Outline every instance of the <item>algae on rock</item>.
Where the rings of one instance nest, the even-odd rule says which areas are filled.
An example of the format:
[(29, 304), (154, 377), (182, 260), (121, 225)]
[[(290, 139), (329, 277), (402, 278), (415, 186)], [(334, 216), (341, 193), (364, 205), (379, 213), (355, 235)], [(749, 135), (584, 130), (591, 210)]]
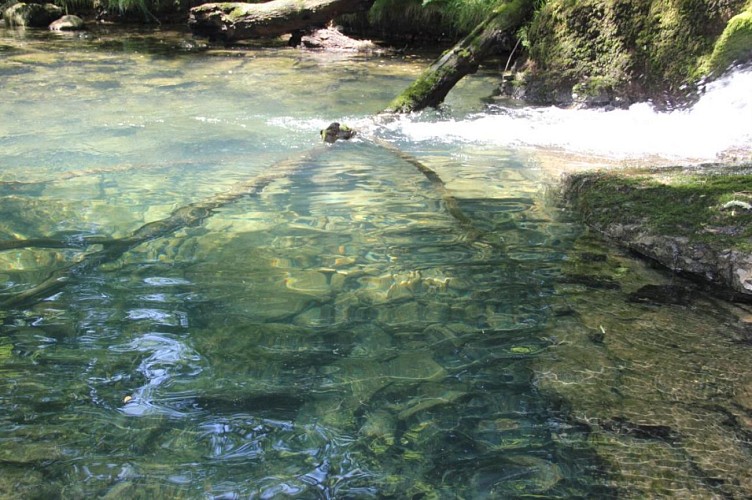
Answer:
[(724, 294), (738, 300), (752, 301), (752, 249), (749, 242), (752, 237), (752, 211), (746, 209), (752, 188), (752, 178), (746, 166), (736, 170), (726, 169), (722, 172), (676, 170), (622, 172), (618, 174), (597, 172), (571, 175), (564, 183), (564, 200), (594, 230), (616, 241), (621, 245), (658, 262), (675, 272), (687, 273), (713, 286), (720, 287)]
[(701, 66), (702, 73), (717, 75), (722, 73), (735, 63), (747, 60), (752, 57), (752, 2), (749, 7), (743, 12), (731, 18), (722, 34), (716, 43), (707, 63)]

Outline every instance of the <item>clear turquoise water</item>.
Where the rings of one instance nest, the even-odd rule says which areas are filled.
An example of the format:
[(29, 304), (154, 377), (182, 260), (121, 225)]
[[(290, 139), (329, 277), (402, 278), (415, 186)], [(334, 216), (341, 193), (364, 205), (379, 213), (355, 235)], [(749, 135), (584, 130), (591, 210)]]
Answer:
[[(203, 49), (185, 33), (168, 31), (98, 32), (84, 36), (0, 31), (0, 206), (1, 240), (48, 238), (67, 242), (67, 248), (28, 247), (0, 251), (0, 477), (1, 497), (214, 498), (555, 498), (659, 495), (740, 495), (750, 486), (742, 394), (749, 378), (749, 354), (737, 342), (744, 331), (730, 311), (704, 296), (689, 305), (657, 307), (628, 303), (625, 294), (646, 283), (670, 283), (670, 278), (581, 235), (584, 230), (547, 201), (549, 177), (530, 151), (439, 141), (413, 142), (392, 124), (381, 125), (369, 119), (419, 72), (426, 59), (320, 54), (281, 48)], [(219, 205), (204, 218), (100, 260), (86, 237), (123, 238), (182, 207), (259, 185), (253, 193)], [(384, 138), (438, 171), (473, 227), (471, 232), (450, 213), (439, 189), (404, 159), (368, 138)], [(495, 80), (492, 73), (472, 78), (449, 102), (461, 128), (463, 113), (478, 109)], [(359, 140), (322, 147), (317, 131), (336, 119), (362, 130)], [(16, 298), (53, 277), (64, 283), (21, 303)], [(589, 273), (608, 276), (613, 282), (581, 279)], [(669, 351), (680, 335), (681, 354)], [(697, 387), (698, 372), (708, 385)]]

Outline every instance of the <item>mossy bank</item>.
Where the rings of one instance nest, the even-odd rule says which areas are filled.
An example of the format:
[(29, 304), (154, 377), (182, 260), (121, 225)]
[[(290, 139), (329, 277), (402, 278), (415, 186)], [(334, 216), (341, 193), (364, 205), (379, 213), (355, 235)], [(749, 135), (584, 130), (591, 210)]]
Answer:
[(534, 102), (563, 104), (610, 105), (620, 106), (650, 98), (658, 104), (685, 100), (692, 95), (692, 89), (707, 76), (718, 76), (732, 64), (752, 58), (752, 3), (748, 0), (673, 0), (669, 1), (647, 0), (549, 0), (539, 8), (531, 24), (521, 30), (520, 35), (528, 55), (515, 77), (506, 87), (507, 91)]
[(579, 173), (567, 176), (562, 185), (562, 202), (592, 230), (639, 254), (654, 260), (673, 271), (691, 276), (736, 300), (752, 302), (752, 164), (733, 167), (707, 166), (702, 167)]

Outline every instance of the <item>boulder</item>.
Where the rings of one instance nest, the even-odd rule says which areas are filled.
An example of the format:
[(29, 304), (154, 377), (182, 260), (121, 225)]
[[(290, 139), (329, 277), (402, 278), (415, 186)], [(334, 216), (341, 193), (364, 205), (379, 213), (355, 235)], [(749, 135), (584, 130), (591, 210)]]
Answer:
[(311, 49), (317, 49), (333, 51), (339, 51), (362, 52), (374, 51), (378, 49), (377, 45), (368, 40), (359, 40), (351, 38), (342, 34), (337, 28), (331, 27), (314, 30), (291, 39), (290, 44), (296, 46), (301, 45), (306, 48)]
[(51, 3), (40, 4), (34, 3), (25, 3), (21, 2), (13, 5), (4, 11), (2, 16), (7, 27), (13, 27), (17, 26), (26, 27), (46, 27), (53, 21), (61, 17), (64, 13), (62, 8)]
[(74, 15), (65, 15), (60, 18), (54, 21), (48, 26), (51, 31), (72, 31), (81, 30), (85, 29), (85, 25), (83, 20), (79, 17)]

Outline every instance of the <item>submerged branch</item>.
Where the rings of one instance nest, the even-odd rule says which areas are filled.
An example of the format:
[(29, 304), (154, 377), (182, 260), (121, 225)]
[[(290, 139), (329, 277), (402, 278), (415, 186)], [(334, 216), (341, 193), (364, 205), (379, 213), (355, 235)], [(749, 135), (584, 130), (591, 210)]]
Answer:
[(378, 138), (371, 138), (373, 143), (395, 155), (404, 161), (412, 165), (429, 180), (433, 187), (439, 194), (446, 207), (447, 211), (467, 233), (467, 239), (471, 241), (476, 241), (484, 233), (476, 227), (471, 219), (462, 210), (457, 200), (446, 187), (445, 183), (438, 173), (413, 156), (400, 149), (388, 142)]
[[(462, 210), (457, 200), (449, 191), (438, 173), (413, 156), (390, 143), (377, 137), (368, 137), (368, 141), (413, 166), (430, 181), (433, 187), (439, 194), (448, 212), (467, 233), (467, 239), (471, 241), (478, 240), (484, 232), (475, 227), (472, 221)], [(344, 125), (334, 122), (321, 132), (322, 139), (328, 143), (333, 143), (339, 140), (347, 140), (356, 135), (355, 131)]]
[[(180, 229), (197, 225), (210, 216), (218, 209), (245, 197), (255, 195), (275, 180), (288, 176), (326, 151), (326, 147), (317, 147), (298, 158), (280, 161), (271, 166), (268, 173), (238, 184), (229, 191), (207, 199), (199, 201), (177, 209), (167, 218), (145, 224), (128, 237), (117, 239), (110, 239), (98, 237), (84, 238), (83, 243), (103, 245), (100, 250), (83, 255), (82, 260), (53, 271), (45, 280), (34, 287), (9, 296), (0, 302), (3, 307), (22, 307), (55, 293), (65, 285), (73, 277), (87, 270), (117, 259), (129, 250), (145, 242), (172, 234)], [(75, 241), (47, 239), (17, 240), (2, 243), (0, 250), (27, 247), (66, 248), (76, 247)]]

